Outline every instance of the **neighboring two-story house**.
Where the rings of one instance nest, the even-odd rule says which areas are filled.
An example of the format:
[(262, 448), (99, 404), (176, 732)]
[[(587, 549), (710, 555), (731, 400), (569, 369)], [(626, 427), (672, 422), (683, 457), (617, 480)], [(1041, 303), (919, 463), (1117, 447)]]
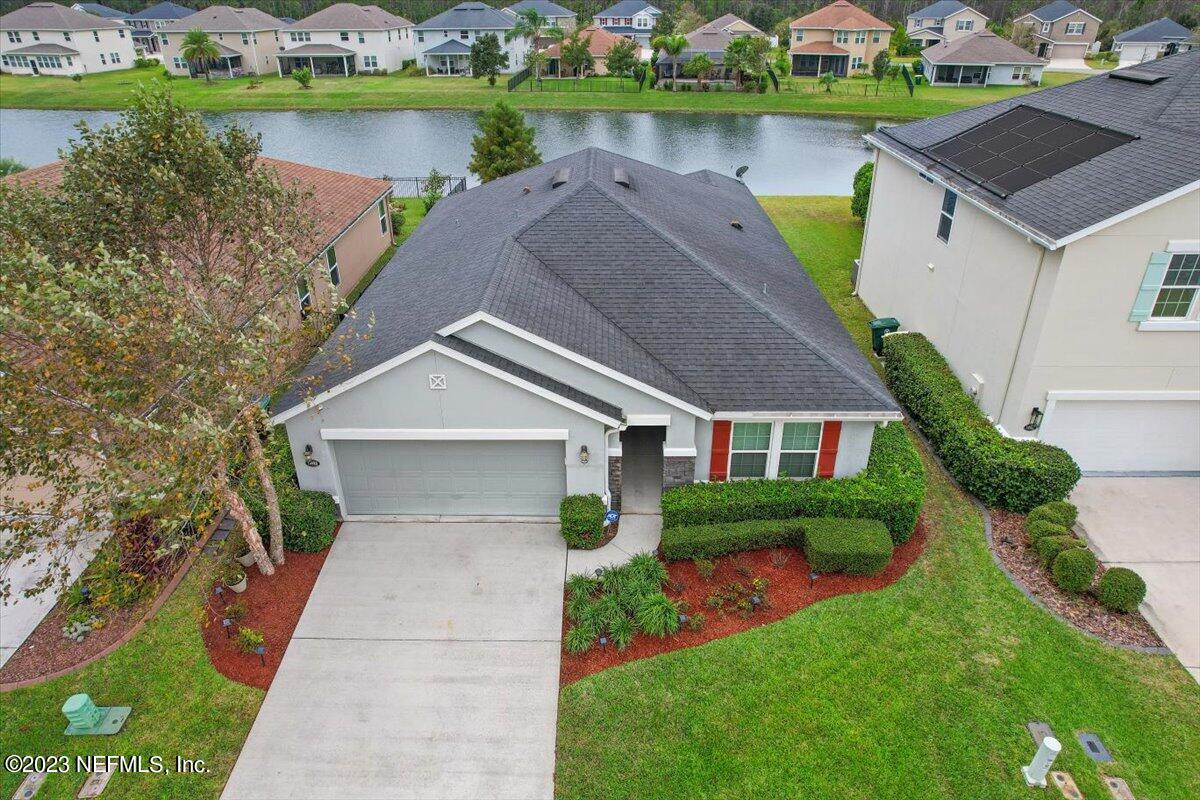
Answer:
[[(275, 56), (281, 49), (280, 29), (285, 26), (281, 21), (256, 8), (233, 8), (222, 4), (203, 9), (190, 16), (164, 24), (159, 30), (159, 46), (165, 66), (174, 75), (188, 75), (195, 77), (204, 74), (206, 67), (213, 78), (237, 77), (244, 75), (259, 75), (278, 71)], [(189, 63), (180, 53), (185, 34), (196, 28), (208, 34), (216, 43), (220, 56), (208, 65)]]
[(1023, 30), (1028, 30), (1034, 41), (1034, 54), (1040, 58), (1049, 59), (1049, 69), (1063, 68), (1086, 69), (1084, 57), (1097, 37), (1102, 20), (1066, 0), (1054, 0), (1050, 3), (1013, 19), (1013, 38), (1023, 35)]
[(286, 49), (277, 55), (276, 62), (279, 76), (290, 74), (294, 69), (307, 68), (316, 76), (349, 76), (359, 72), (380, 73), (396, 71), (414, 58), (413, 24), (405, 18), (397, 16), (375, 5), (364, 6), (351, 3), (337, 3), (284, 27), (279, 35)]
[(173, 2), (163, 1), (126, 17), (125, 22), (130, 26), (136, 47), (145, 55), (158, 54), (161, 50), (158, 33), (168, 23), (183, 19), (195, 13), (194, 9)]
[(871, 62), (879, 52), (888, 50), (892, 29), (890, 25), (845, 0), (838, 1), (790, 22), (791, 43), (789, 49), (793, 76), (816, 76), (831, 72), (838, 77), (844, 77), (854, 72), (870, 69)]
[(415, 26), (415, 49), (417, 64), (424, 67), (429, 75), (451, 76), (471, 74), (470, 61), (470, 46), (484, 35), (494, 34), (509, 58), (508, 72), (516, 72), (524, 68), (526, 56), (533, 44), (518, 37), (507, 43), (504, 36), (516, 26), (516, 16), (504, 10), (499, 10), (481, 2), (464, 2)]
[(77, 9), (47, 2), (34, 2), (0, 17), (0, 71), (21, 75), (49, 75), (66, 76), (125, 69), (132, 66), (135, 56), (133, 40), (127, 25), (119, 19), (101, 18)]
[(1192, 49), (1192, 31), (1172, 19), (1164, 17), (1114, 36), (1113, 50), (1119, 56), (1119, 66), (1125, 67)]
[(549, 22), (551, 27), (556, 27), (568, 33), (576, 29), (577, 21), (575, 13), (569, 9), (548, 0), (519, 0), (519, 1), (503, 9), (515, 16), (529, 10), (534, 10)]
[(1200, 51), (1193, 51), (983, 106), (874, 132), (865, 137), (875, 149), (875, 172), (856, 284), (857, 292), (875, 315), (897, 317), (903, 330), (922, 332), (942, 352), (967, 391), (1004, 434), (1063, 446), (1087, 473), (1200, 472), (1200, 158)]
[(621, 0), (596, 14), (593, 19), (594, 24), (612, 33), (632, 39), (640, 45), (643, 58), (649, 58), (651, 53), (650, 41), (652, 37), (652, 31), (657, 19), (663, 13), (660, 9), (641, 0)]
[(906, 20), (906, 32), (910, 39), (918, 43), (924, 48), (943, 42), (949, 42), (985, 30), (988, 17), (957, 0), (938, 0), (932, 4), (909, 14)]

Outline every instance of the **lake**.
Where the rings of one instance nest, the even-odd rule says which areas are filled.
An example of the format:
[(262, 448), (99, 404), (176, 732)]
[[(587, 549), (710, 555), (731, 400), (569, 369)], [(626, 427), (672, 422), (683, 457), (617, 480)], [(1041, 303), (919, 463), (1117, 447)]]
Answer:
[[(870, 157), (861, 135), (875, 128), (876, 121), (800, 116), (626, 112), (526, 112), (526, 119), (536, 128), (536, 143), (545, 161), (593, 145), (682, 173), (704, 168), (730, 175), (742, 164), (749, 167), (744, 180), (755, 194), (850, 194), (852, 173)], [(425, 176), (433, 167), (456, 176), (467, 175), (472, 136), (476, 133), (476, 111), (377, 111), (303, 112), (246, 112), (203, 115), (208, 124), (217, 128), (235, 121), (262, 135), (264, 154), (370, 176)], [(34, 167), (52, 160), (75, 133), (73, 126), (81, 118), (94, 127), (117, 119), (116, 112), (49, 111), (0, 109), (0, 154)]]

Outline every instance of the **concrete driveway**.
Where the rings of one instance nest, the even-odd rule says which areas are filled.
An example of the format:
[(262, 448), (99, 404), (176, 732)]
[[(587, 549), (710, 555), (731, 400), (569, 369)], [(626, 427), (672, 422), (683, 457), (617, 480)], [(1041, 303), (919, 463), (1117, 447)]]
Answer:
[(561, 604), (566, 552), (556, 524), (496, 523), (344, 523), (225, 790), (223, 799), (304, 797), (309, 799), (446, 798), (552, 798), (561, 628)]
[(1200, 682), (1200, 478), (1188, 477), (1093, 477), (1082, 479), (1070, 499), (1079, 507), (1079, 524), (1101, 561), (1107, 565), (1126, 566), (1140, 573), (1147, 585), (1147, 595), (1141, 611), (1195, 679)]

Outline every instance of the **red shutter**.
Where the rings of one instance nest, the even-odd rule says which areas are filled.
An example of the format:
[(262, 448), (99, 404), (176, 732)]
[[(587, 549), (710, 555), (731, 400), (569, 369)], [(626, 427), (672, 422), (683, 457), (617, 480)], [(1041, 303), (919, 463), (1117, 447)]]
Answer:
[(828, 478), (834, 475), (842, 422), (838, 421), (826, 420), (823, 425), (817, 468), (818, 477)]
[(731, 430), (732, 423), (728, 420), (714, 420), (712, 442), (709, 480), (714, 481), (725, 481), (728, 477), (728, 470)]

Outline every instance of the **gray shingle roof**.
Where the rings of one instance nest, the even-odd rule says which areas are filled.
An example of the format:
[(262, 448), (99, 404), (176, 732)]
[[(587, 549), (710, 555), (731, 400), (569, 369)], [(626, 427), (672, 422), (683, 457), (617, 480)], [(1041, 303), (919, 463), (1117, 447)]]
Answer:
[(467, 44), (457, 39), (447, 39), (437, 45), (422, 51), (426, 54), (439, 55), (457, 54), (455, 55), (468, 54), (471, 52), (471, 47)]
[(645, 9), (649, 9), (652, 14), (656, 14), (661, 13), (658, 8), (642, 0), (622, 0), (594, 15), (596, 17), (631, 17), (635, 14)]
[(1048, 61), (1039, 58), (1013, 43), (988, 30), (984, 30), (950, 41), (940, 42), (922, 51), (921, 56), (932, 64), (971, 65), (994, 65), (998, 64), (1013, 65), (1044, 65)]
[[(1137, 70), (1167, 76), (1152, 86), (1115, 78), (1122, 70), (953, 113), (895, 127), (885, 127), (867, 136), (869, 141), (906, 158), (963, 194), (1050, 244), (1200, 179), (1200, 51), (1193, 51), (1138, 65)], [(935, 162), (921, 151), (1021, 105), (1041, 109), (1139, 137), (1101, 155), (1002, 198)]]
[(328, 56), (342, 57), (356, 55), (354, 50), (337, 45), (324, 43), (308, 43), (291, 48), (279, 53), (279, 57), (305, 57)]
[(1114, 37), (1114, 41), (1123, 43), (1128, 42), (1145, 43), (1179, 41), (1186, 41), (1191, 38), (1191, 31), (1172, 19), (1164, 17), (1119, 34)]
[(320, 10), (287, 26), (285, 30), (322, 30), (326, 31), (363, 30), (385, 30), (412, 26), (411, 22), (376, 5), (360, 5), (353, 3), (338, 3)]
[(548, 0), (520, 0), (504, 9), (515, 14), (528, 9), (535, 9), (538, 13), (547, 18), (560, 17), (574, 17), (576, 13)]
[(11, 50), (6, 51), (5, 55), (41, 55), (78, 56), (79, 52), (73, 49), (57, 43), (46, 42), (42, 42)]
[(415, 26), (417, 30), (445, 29), (450, 30), (469, 29), (506, 30), (514, 27), (516, 23), (515, 16), (480, 2), (463, 2), (446, 11), (434, 16)]
[(196, 9), (186, 7), (173, 2), (161, 2), (128, 17), (128, 19), (147, 20), (164, 20), (181, 19), (195, 13)]
[(281, 29), (284, 25), (280, 20), (254, 7), (238, 8), (222, 5), (214, 5), (201, 10), (187, 17), (171, 22), (167, 22), (161, 30), (167, 32), (186, 32), (198, 28), (206, 32), (246, 32)]
[[(705, 171), (684, 176), (592, 147), (441, 200), (357, 302), (358, 321), (346, 320), (334, 339), (374, 315), (372, 336), (352, 339), (350, 367), (338, 367), (323, 383), (328, 388), (431, 339), (438, 330), (480, 310), (694, 405), (720, 411), (774, 410), (896, 412), (896, 405), (752, 194), (740, 182)], [(632, 178), (631, 189), (614, 183), (612, 171), (619, 166)], [(561, 167), (571, 170), (568, 182), (554, 189), (550, 179)], [(295, 391), (280, 400), (281, 410), (301, 401)], [(321, 373), (324, 356), (317, 356), (307, 374)]]
[(79, 9), (92, 15), (108, 19), (124, 19), (127, 13), (104, 5), (99, 3), (77, 3)]
[(1054, 0), (1052, 2), (1037, 8), (1027, 13), (1044, 22), (1052, 22), (1062, 18), (1082, 9), (1067, 0)]
[(0, 29), (9, 30), (63, 30), (72, 31), (98, 29), (113, 29), (127, 27), (124, 22), (118, 19), (103, 18), (80, 10), (49, 2), (35, 2), (0, 16)]
[(937, 0), (939, 1), (908, 14), (908, 18), (929, 19), (939, 19), (967, 8), (967, 6), (958, 0)]

